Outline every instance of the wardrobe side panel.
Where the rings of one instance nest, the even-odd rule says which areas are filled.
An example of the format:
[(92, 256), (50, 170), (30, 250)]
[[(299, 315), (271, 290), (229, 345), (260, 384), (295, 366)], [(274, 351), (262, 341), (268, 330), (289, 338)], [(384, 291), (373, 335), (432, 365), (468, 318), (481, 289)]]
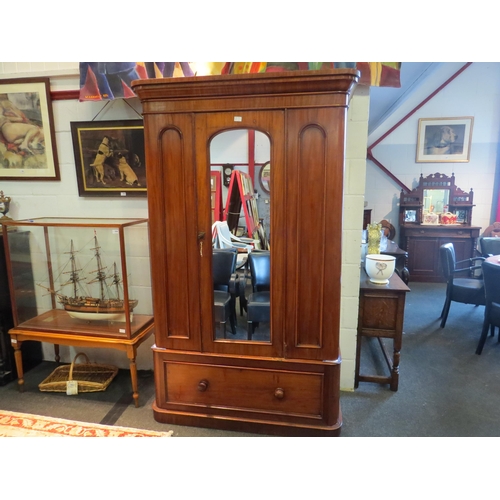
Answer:
[(286, 357), (335, 361), (339, 356), (340, 280), (341, 264), (342, 205), (344, 157), (345, 107), (337, 108), (289, 110), (287, 116), (287, 199), (285, 204), (288, 208), (287, 221), (287, 297)]

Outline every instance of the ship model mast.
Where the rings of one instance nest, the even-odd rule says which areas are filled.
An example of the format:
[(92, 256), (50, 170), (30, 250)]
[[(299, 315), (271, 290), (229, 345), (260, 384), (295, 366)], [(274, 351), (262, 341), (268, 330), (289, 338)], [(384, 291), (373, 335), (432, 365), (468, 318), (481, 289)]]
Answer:
[[(106, 274), (107, 267), (103, 263), (97, 237), (94, 232), (94, 245), (93, 249), (97, 268), (88, 274), (95, 276), (85, 284), (99, 283), (99, 297), (86, 296), (78, 295), (82, 279), (81, 275), (82, 269), (78, 268), (73, 240), (71, 240), (69, 255), (71, 270), (62, 274), (69, 274), (69, 280), (60, 286), (72, 285), (73, 295), (64, 295), (57, 291), (44, 287), (52, 294), (56, 295), (59, 301), (71, 317), (89, 320), (111, 320), (124, 321), (124, 314), (126, 310), (131, 314), (134, 307), (138, 304), (138, 300), (130, 300), (126, 308), (124, 302), (120, 297), (120, 286), (122, 282), (115, 261), (111, 277)], [(107, 281), (112, 280), (110, 284), (115, 286), (116, 294), (115, 298), (110, 297), (107, 293), (109, 287)]]

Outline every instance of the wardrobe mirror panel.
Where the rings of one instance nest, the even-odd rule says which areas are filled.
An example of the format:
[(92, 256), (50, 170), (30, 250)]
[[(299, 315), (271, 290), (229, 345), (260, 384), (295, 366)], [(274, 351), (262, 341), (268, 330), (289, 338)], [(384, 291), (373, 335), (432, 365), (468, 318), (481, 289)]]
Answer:
[[(217, 188), (221, 190), (221, 194), (216, 193), (214, 198), (223, 200), (220, 219), (214, 218), (212, 229), (212, 273), (214, 296), (214, 339), (223, 341), (271, 343), (270, 320), (270, 274), (271, 268), (270, 243), (270, 154), (271, 144), (268, 135), (253, 129), (238, 129), (220, 132), (210, 141), (210, 172), (220, 172), (223, 179), (224, 169), (228, 164), (234, 166), (227, 187), (221, 182)], [(264, 190), (259, 180), (261, 175), (268, 175)], [(267, 165), (266, 174), (261, 173)]]

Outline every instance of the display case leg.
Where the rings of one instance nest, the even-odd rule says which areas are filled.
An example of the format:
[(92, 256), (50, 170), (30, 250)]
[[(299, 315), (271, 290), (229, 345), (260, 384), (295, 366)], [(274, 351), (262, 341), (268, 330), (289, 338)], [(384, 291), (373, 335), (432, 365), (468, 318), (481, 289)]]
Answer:
[(24, 392), (24, 379), (22, 353), (21, 348), (22, 342), (17, 340), (18, 339), (11, 337), (11, 343), (14, 350), (15, 361), (18, 379), (18, 388), (19, 392)]
[(55, 359), (56, 363), (60, 364), (60, 351), (59, 347), (61, 347), (57, 344), (54, 344), (54, 351)]
[(127, 353), (130, 363), (130, 369), (131, 379), (133, 394), (134, 403), (136, 408), (139, 407), (138, 381), (137, 372), (137, 367), (135, 359), (136, 359), (136, 353), (134, 348)]

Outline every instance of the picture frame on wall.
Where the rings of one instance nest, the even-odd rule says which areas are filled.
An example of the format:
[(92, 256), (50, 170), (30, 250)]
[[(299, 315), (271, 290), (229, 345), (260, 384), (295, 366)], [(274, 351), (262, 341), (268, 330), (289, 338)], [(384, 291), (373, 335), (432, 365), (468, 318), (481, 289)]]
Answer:
[(116, 120), (110, 121), (70, 122), (71, 129), (79, 194), (82, 197), (110, 197), (147, 196), (147, 190), (144, 138), (144, 126), (142, 120)]
[(474, 117), (459, 117), (457, 118), (420, 118), (418, 124), (416, 162), (442, 163), (451, 162), (469, 162)]
[(50, 79), (45, 77), (39, 78), (31, 78), (7, 79), (0, 80), (0, 180), (20, 181), (25, 180), (35, 181), (52, 180), (60, 181), (60, 174), (55, 137), (53, 113), (50, 91)]

